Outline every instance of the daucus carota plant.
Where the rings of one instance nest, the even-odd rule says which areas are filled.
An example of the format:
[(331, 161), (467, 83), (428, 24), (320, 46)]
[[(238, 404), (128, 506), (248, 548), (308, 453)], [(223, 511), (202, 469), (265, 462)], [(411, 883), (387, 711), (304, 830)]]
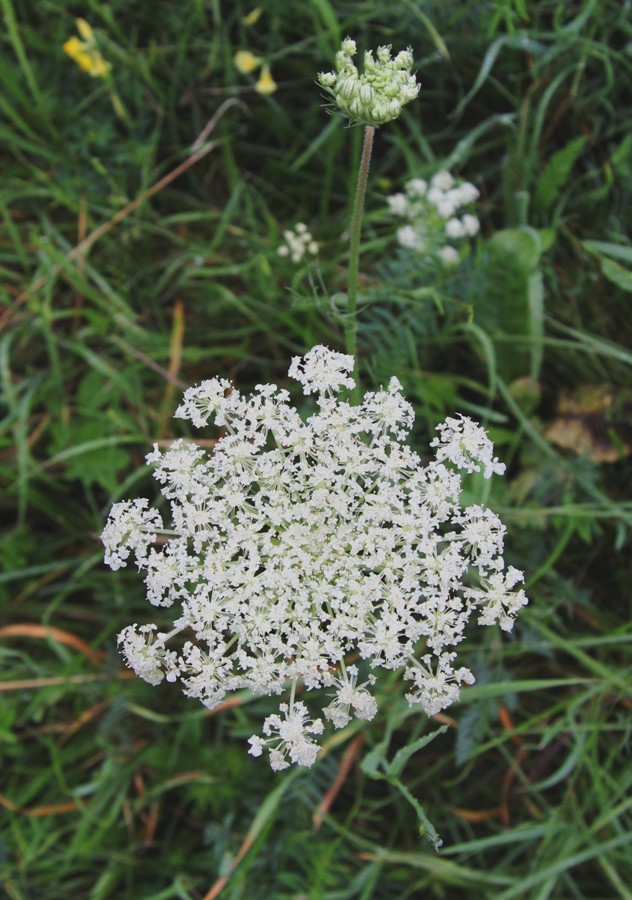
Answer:
[(485, 478), (504, 472), (483, 429), (466, 417), (448, 418), (432, 442), (434, 458), (425, 464), (406, 442), (415, 416), (395, 377), (386, 388), (361, 394), (354, 351), (359, 239), (372, 136), (376, 126), (392, 119), (417, 93), (410, 50), (391, 58), (389, 47), (365, 56), (365, 74), (360, 77), (351, 61), (356, 44), (347, 38), (336, 60), (336, 72), (319, 76), (342, 110), (367, 125), (352, 220), (345, 354), (318, 345), (292, 361), (289, 372), (315, 400), (315, 412), (305, 420), (291, 404), (288, 391), (273, 384), (258, 385), (251, 396), (243, 396), (227, 379), (213, 378), (187, 390), (175, 415), (203, 428), (211, 420), (221, 431), (212, 451), (192, 441), (176, 440), (166, 451), (155, 447), (148, 457), (167, 503), (167, 521), (143, 499), (115, 503), (103, 534), (107, 564), (118, 570), (132, 554), (145, 577), (148, 598), (154, 606), (176, 609), (171, 629), (162, 632), (154, 623), (130, 625), (118, 637), (127, 663), (147, 682), (180, 681), (185, 694), (213, 708), (230, 692), (243, 689), (267, 695), (291, 694), (248, 741), (253, 757), (267, 751), (272, 769), (314, 764), (325, 722), (311, 713), (304, 696), (323, 688), (329, 698), (320, 712), (337, 729), (354, 719), (371, 720), (378, 710), (372, 691), (378, 669), (401, 670), (409, 683), (407, 699), (432, 716), (458, 699), (461, 685), (474, 682), (472, 671), (458, 664), (456, 650), (469, 619), (509, 630), (526, 599), (519, 570), (505, 567), (503, 557), (504, 525), (489, 508), (461, 503), (461, 472), (481, 471)]
[[(212, 379), (187, 390), (176, 415), (201, 428), (211, 419), (224, 431), (212, 451), (181, 439), (164, 452), (155, 447), (148, 457), (170, 509), (167, 523), (145, 500), (116, 503), (103, 534), (107, 563), (116, 570), (132, 555), (145, 576), (148, 598), (156, 606), (177, 608), (173, 627), (165, 633), (152, 624), (126, 628), (118, 638), (128, 664), (149, 683), (180, 680), (184, 693), (213, 708), (231, 691), (246, 688), (261, 694), (280, 694), (291, 684), (291, 699), (263, 723), (263, 736), (252, 736), (250, 753), (260, 755), (265, 746), (273, 769), (314, 763), (324, 725), (295, 694), (297, 686), (328, 689), (329, 702), (321, 712), (338, 729), (354, 718), (372, 719), (378, 707), (370, 691), (377, 669), (402, 669), (411, 686), (406, 698), (432, 716), (458, 699), (460, 684), (474, 682), (471, 671), (457, 665), (455, 649), (470, 618), (510, 630), (517, 610), (527, 602), (523, 590), (515, 590), (523, 575), (514, 568), (505, 569), (502, 553), (505, 527), (486, 507), (460, 505), (461, 472), (482, 471), (485, 477), (504, 472), (483, 429), (466, 417), (447, 419), (432, 442), (436, 457), (426, 465), (405, 442), (414, 414), (394, 377), (385, 389), (366, 393), (360, 405), (350, 405), (339, 393), (352, 387), (353, 358), (319, 345), (292, 362), (289, 374), (301, 382), (305, 394), (315, 394), (317, 410), (303, 422), (285, 390), (271, 384), (259, 385), (250, 397), (243, 396), (224, 379)], [(372, 672), (359, 684), (357, 667), (344, 663), (351, 653)], [(159, 535), (168, 538), (160, 549), (154, 543)]]

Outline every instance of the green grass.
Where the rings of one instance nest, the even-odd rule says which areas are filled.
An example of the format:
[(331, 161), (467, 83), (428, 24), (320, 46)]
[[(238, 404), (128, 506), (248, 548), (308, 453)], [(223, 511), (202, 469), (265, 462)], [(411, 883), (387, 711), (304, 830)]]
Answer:
[[(251, 4), (196, 0), (147, 4), (2, 0), (0, 247), (0, 381), (4, 403), (0, 429), (1, 533), (0, 884), (10, 898), (210, 898), (221, 879), (225, 898), (583, 898), (632, 898), (631, 705), (632, 353), (630, 207), (632, 196), (632, 142), (626, 117), (632, 81), (629, 4), (613, 0), (395, 3), (267, 0), (256, 26), (242, 24)], [(265, 380), (284, 382), (289, 357), (319, 342), (345, 346), (338, 296), (345, 291), (346, 230), (362, 134), (325, 114), (316, 80), (347, 33), (364, 46), (413, 46), (422, 93), (399, 120), (377, 132), (362, 239), (359, 343), (363, 378), (369, 388), (396, 373), (417, 410), (414, 444), (422, 453), (438, 420), (457, 409), (485, 422), (509, 471), (495, 486), (467, 483), (468, 498), (490, 503), (508, 524), (507, 560), (525, 570), (530, 600), (511, 635), (470, 635), (462, 651), (478, 680), (438, 722), (408, 708), (398, 677), (382, 680), (379, 716), (364, 728), (339, 731), (314, 769), (277, 774), (247, 755), (245, 743), (273, 702), (245, 695), (211, 716), (168, 684), (154, 689), (127, 674), (116, 651), (116, 633), (146, 615), (142, 588), (134, 572), (105, 570), (98, 536), (113, 501), (157, 492), (143, 461), (153, 442), (185, 433), (171, 417), (184, 386), (218, 373), (246, 387)], [(383, 199), (412, 176), (424, 177), (445, 164), (480, 188), (481, 240), (453, 277), (439, 278), (397, 249)], [(592, 408), (583, 400), (567, 418), (582, 423), (589, 437), (581, 456), (549, 439), (561, 396), (605, 384), (613, 402)], [(61, 50), (78, 14), (90, 21), (112, 70), (110, 83), (90, 78)], [(276, 254), (284, 227), (306, 221), (322, 246), (317, 270), (298, 269)], [(280, 90), (265, 99), (231, 63), (237, 48), (268, 58)], [(190, 148), (224, 101), (232, 98), (205, 139), (212, 145), (193, 163)], [(420, 831), (424, 815), (444, 841), (438, 853)]]

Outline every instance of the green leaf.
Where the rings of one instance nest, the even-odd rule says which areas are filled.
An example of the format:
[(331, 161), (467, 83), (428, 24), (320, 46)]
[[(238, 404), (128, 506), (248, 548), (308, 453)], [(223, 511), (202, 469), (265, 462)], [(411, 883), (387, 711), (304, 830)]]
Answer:
[(551, 207), (562, 189), (568, 182), (573, 166), (581, 153), (586, 143), (586, 136), (580, 135), (572, 140), (550, 158), (544, 170), (538, 179), (534, 193), (534, 208), (536, 212), (543, 213)]
[(448, 725), (443, 725), (431, 734), (425, 734), (416, 741), (401, 748), (395, 755), (388, 765), (386, 771), (388, 775), (395, 777), (399, 775), (411, 756), (423, 747), (425, 747), (432, 741), (441, 734), (445, 734), (448, 729)]
[(81, 420), (73, 421), (66, 425), (55, 425), (52, 430), (53, 438), (52, 455), (41, 468), (47, 468), (64, 464), (63, 477), (70, 479), (78, 479), (87, 484), (96, 483), (101, 485), (111, 492), (115, 490), (119, 474), (130, 466), (131, 459), (130, 454), (120, 445), (145, 443), (144, 439), (137, 435), (107, 435), (106, 430), (112, 427), (112, 419), (106, 418), (102, 421)]
[(531, 361), (530, 376), (532, 383), (538, 383), (542, 364), (544, 349), (544, 331), (543, 327), (544, 311), (544, 289), (542, 272), (538, 269), (531, 274), (528, 281), (527, 296), (529, 315), (529, 328), (531, 340), (529, 352)]
[(616, 285), (623, 290), (632, 294), (632, 272), (612, 260), (605, 258), (601, 258), (601, 266), (604, 276), (612, 283)]
[(497, 372), (503, 379), (511, 381), (524, 376), (537, 377), (541, 363), (541, 341), (544, 297), (539, 263), (542, 250), (542, 243), (539, 232), (529, 227), (500, 230), (485, 243), (479, 264), (483, 272), (481, 295), (474, 301), (474, 324), (492, 339), (494, 346)]
[(443, 842), (438, 833), (429, 819), (423, 807), (419, 802), (412, 794), (405, 785), (400, 782), (397, 778), (391, 778), (390, 781), (400, 792), (416, 812), (418, 818), (420, 835), (427, 838), (437, 851), (442, 846)]
[(537, 230), (541, 243), (542, 253), (546, 253), (552, 247), (555, 242), (556, 236), (556, 232), (554, 228), (541, 228)]
[(412, 755), (430, 743), (437, 737), (447, 731), (447, 726), (443, 726), (433, 732), (423, 736), (417, 740), (401, 748), (395, 755), (391, 761), (387, 766), (387, 775), (395, 777), (400, 775), (404, 767)]
[(380, 780), (385, 777), (380, 770), (386, 768), (387, 763), (384, 755), (385, 745), (383, 741), (373, 747), (363, 758), (360, 764), (360, 767), (363, 773), (373, 780)]
[(632, 247), (609, 242), (587, 240), (582, 242), (582, 246), (591, 253), (600, 257), (606, 256), (621, 260), (632, 264)]
[(593, 241), (582, 241), (582, 246), (590, 253), (599, 259), (602, 272), (605, 278), (626, 292), (632, 293), (632, 271), (614, 260), (619, 259), (632, 264), (632, 247), (607, 242)]

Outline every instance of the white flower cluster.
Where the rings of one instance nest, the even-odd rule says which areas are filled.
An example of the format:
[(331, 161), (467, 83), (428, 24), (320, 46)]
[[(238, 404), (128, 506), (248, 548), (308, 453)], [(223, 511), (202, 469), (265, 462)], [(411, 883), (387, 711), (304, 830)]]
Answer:
[[(256, 757), (266, 749), (273, 769), (314, 763), (324, 725), (294, 693), (300, 682), (307, 692), (324, 687), (332, 696), (322, 715), (337, 729), (353, 718), (371, 720), (378, 708), (371, 691), (374, 674), (358, 685), (358, 667), (344, 663), (350, 654), (371, 668), (403, 669), (412, 686), (407, 698), (431, 716), (458, 699), (460, 685), (475, 680), (468, 669), (454, 666), (456, 647), (472, 614), (482, 624), (511, 629), (517, 611), (527, 602), (523, 590), (514, 590), (523, 574), (503, 563), (504, 525), (489, 508), (460, 505), (461, 476), (453, 467), (489, 475), (504, 472), (483, 429), (466, 417), (448, 419), (433, 442), (437, 457), (426, 466), (405, 442), (415, 417), (395, 377), (385, 389), (366, 393), (360, 406), (349, 404), (339, 392), (352, 387), (353, 357), (318, 346), (292, 362), (289, 374), (300, 381), (306, 394), (315, 393), (316, 410), (305, 422), (289, 402), (289, 393), (273, 384), (258, 385), (251, 396), (242, 396), (226, 379), (213, 378), (187, 390), (176, 415), (200, 427), (212, 419), (223, 430), (213, 450), (182, 440), (147, 455), (168, 504), (168, 526), (145, 499), (115, 503), (103, 534), (107, 562), (114, 570), (125, 565), (130, 554), (144, 573), (148, 598), (154, 606), (176, 608), (172, 630), (161, 634), (154, 625), (129, 625), (118, 638), (127, 663), (148, 683), (179, 679), (186, 694), (213, 708), (231, 691), (246, 688), (260, 694), (280, 694), (291, 683), (291, 700), (263, 723), (263, 737), (252, 736), (250, 751)], [(425, 645), (420, 659), (415, 648)]]
[(400, 115), (403, 106), (418, 96), (420, 86), (411, 72), (413, 57), (411, 49), (402, 51), (392, 58), (390, 46), (378, 46), (375, 59), (371, 50), (364, 53), (364, 72), (360, 75), (352, 59), (357, 53), (356, 42), (347, 37), (335, 57), (334, 72), (319, 73), (318, 82), (330, 94), (338, 108), (353, 122), (373, 126), (379, 126), (395, 119)]
[(407, 220), (407, 224), (397, 229), (397, 234), (399, 245), (430, 256), (437, 256), (445, 266), (451, 266), (459, 262), (459, 253), (451, 242), (467, 237), (474, 237), (480, 229), (479, 219), (470, 212), (462, 212), (462, 208), (472, 205), (480, 195), (478, 189), (469, 182), (456, 183), (452, 175), (446, 171), (440, 171), (434, 175), (429, 184), (424, 180), (416, 178), (409, 181), (405, 186), (405, 192), (387, 197), (390, 212)]
[(283, 232), (285, 243), (280, 246), (277, 251), (278, 255), (284, 257), (289, 256), (294, 263), (300, 263), (306, 254), (317, 255), (319, 248), (318, 243), (314, 240), (305, 223), (300, 222), (296, 225), (295, 230), (288, 229)]

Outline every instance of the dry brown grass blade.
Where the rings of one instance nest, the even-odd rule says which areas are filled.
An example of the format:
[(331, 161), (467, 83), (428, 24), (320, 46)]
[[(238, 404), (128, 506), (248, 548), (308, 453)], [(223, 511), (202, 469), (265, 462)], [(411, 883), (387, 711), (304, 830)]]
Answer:
[(500, 806), (489, 809), (481, 810), (473, 810), (456, 807), (451, 807), (451, 813), (458, 817), (470, 822), (479, 822), (501, 818), (503, 814), (503, 810)]
[(168, 378), (166, 382), (164, 393), (159, 413), (157, 431), (162, 438), (168, 435), (168, 424), (173, 412), (173, 403), (175, 387), (178, 383), (178, 375), (181, 367), (185, 328), (185, 322), (184, 305), (180, 299), (176, 299), (173, 310), (173, 321), (170, 339), (169, 350)]
[(78, 801), (70, 801), (59, 804), (51, 804), (35, 807), (21, 807), (13, 802), (3, 795), (0, 795), (0, 805), (11, 812), (21, 815), (36, 817), (44, 817), (52, 815), (68, 813), (77, 811), (81, 805)]
[(67, 724), (62, 735), (58, 741), (58, 746), (62, 746), (65, 743), (79, 730), (85, 725), (102, 714), (110, 706), (110, 700), (106, 699), (94, 705), (82, 713), (73, 721)]
[(319, 830), (325, 817), (342, 787), (357, 756), (364, 739), (363, 732), (356, 735), (347, 748), (344, 753), (341, 760), (338, 772), (331, 786), (325, 794), (319, 805), (313, 815), (313, 826), (315, 831)]
[(114, 675), (103, 674), (85, 675), (59, 676), (12, 680), (5, 682), (0, 682), (0, 693), (14, 691), (40, 689), (48, 687), (74, 684), (78, 685), (102, 681), (123, 680), (129, 680), (136, 677), (132, 671), (122, 670)]
[(27, 637), (39, 639), (51, 640), (78, 650), (99, 665), (106, 657), (103, 651), (93, 649), (83, 640), (70, 632), (51, 626), (45, 626), (33, 623), (20, 623), (0, 628), (0, 637)]

